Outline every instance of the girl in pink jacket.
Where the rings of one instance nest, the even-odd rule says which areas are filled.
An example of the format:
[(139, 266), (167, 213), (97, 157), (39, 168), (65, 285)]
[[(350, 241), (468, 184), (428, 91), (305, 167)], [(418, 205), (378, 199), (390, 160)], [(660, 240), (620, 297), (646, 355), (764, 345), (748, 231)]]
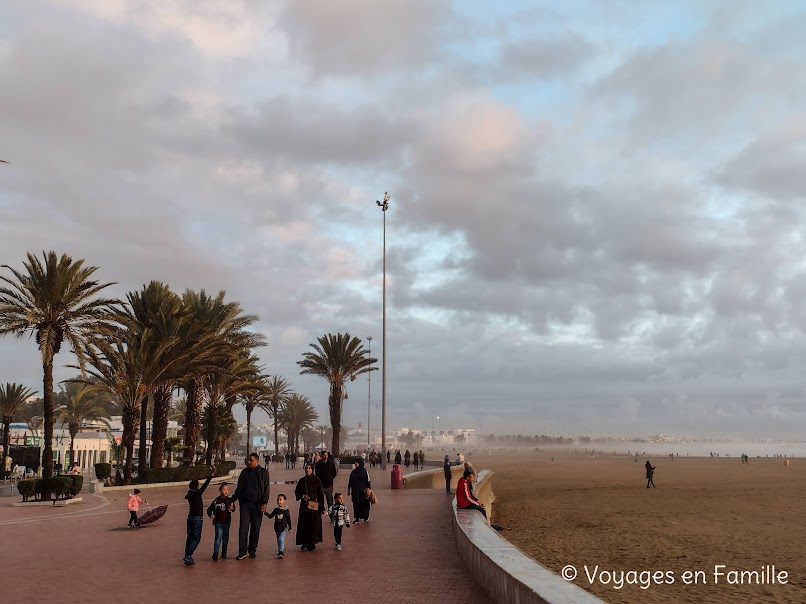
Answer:
[(137, 516), (139, 509), (139, 503), (147, 503), (147, 500), (140, 498), (139, 494), (142, 492), (138, 489), (134, 489), (133, 493), (128, 496), (127, 508), (130, 513), (130, 519), (128, 525), (129, 528), (139, 527), (140, 525)]

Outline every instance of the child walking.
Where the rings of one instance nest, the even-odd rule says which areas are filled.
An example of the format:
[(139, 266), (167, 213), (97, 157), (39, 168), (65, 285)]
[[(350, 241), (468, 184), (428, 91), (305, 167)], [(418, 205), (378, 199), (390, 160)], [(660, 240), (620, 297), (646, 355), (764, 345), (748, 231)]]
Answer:
[(202, 533), (204, 513), (204, 508), (202, 496), (215, 472), (215, 466), (212, 466), (209, 475), (201, 487), (199, 485), (199, 481), (195, 479), (189, 483), (189, 490), (185, 497), (189, 504), (189, 514), (187, 520), (187, 535), (185, 549), (185, 554), (183, 560), (184, 564), (189, 566), (195, 564), (192, 555), (200, 542)]
[(130, 512), (130, 516), (128, 528), (140, 527), (140, 524), (137, 517), (140, 503), (147, 503), (147, 500), (140, 498), (141, 491), (138, 489), (134, 489), (132, 493), (128, 496), (127, 510)]
[(344, 527), (350, 528), (350, 521), (348, 509), (344, 504), (343, 494), (337, 492), (334, 497), (334, 502), (329, 511), (329, 516), (334, 528), (334, 538), (336, 543), (335, 548), (340, 551), (341, 549), (342, 532)]
[(286, 496), (280, 493), (277, 498), (277, 507), (271, 513), (267, 512), (265, 514), (267, 518), (274, 518), (274, 529), (276, 534), (278, 549), (278, 559), (283, 559), (284, 555), (284, 546), (286, 534), (292, 530), (290, 512), (286, 505)]
[(208, 517), (212, 518), (215, 532), (214, 545), (212, 557), (213, 562), (219, 560), (219, 550), (221, 553), (221, 558), (226, 560), (231, 522), (231, 513), (235, 507), (233, 503), (228, 503), (229, 487), (226, 483), (219, 485), (219, 496), (213, 500), (207, 510)]

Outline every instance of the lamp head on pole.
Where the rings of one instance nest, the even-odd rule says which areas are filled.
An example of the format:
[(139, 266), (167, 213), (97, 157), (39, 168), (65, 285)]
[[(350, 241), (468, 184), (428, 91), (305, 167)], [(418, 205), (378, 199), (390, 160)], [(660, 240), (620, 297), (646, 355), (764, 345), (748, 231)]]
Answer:
[(389, 207), (389, 204), (390, 196), (387, 191), (385, 193), (383, 201), (384, 202), (378, 201), (376, 199), (376, 204), (380, 207), (381, 207), (383, 212), (387, 211)]

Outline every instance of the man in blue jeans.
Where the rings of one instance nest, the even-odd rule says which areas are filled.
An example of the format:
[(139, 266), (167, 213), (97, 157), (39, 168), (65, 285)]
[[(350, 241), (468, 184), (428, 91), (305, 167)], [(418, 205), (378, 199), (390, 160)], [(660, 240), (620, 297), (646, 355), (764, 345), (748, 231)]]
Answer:
[(204, 508), (202, 496), (215, 472), (216, 468), (212, 465), (209, 475), (201, 487), (199, 487), (199, 481), (195, 479), (189, 483), (189, 490), (185, 497), (189, 504), (189, 513), (187, 521), (187, 534), (185, 550), (183, 561), (187, 566), (195, 564), (192, 556), (200, 542), (204, 518)]
[(248, 554), (250, 558), (255, 558), (263, 516), (267, 509), (270, 487), (268, 471), (259, 465), (259, 457), (257, 453), (250, 453), (246, 460), (246, 467), (239, 476), (236, 489), (232, 496), (230, 501), (237, 500), (239, 504), (239, 553), (236, 559), (243, 560)]

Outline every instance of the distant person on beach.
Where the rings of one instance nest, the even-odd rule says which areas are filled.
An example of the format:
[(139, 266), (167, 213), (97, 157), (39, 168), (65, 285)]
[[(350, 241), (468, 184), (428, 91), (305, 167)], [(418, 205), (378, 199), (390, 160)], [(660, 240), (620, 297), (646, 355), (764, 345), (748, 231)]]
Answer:
[(458, 480), (456, 497), (458, 509), (468, 509), (480, 511), (486, 519), (487, 515), (484, 506), (474, 496), (471, 491), (471, 485), (475, 480), (475, 474), (469, 470), (465, 470), (462, 477)]
[(451, 494), (450, 487), (452, 477), (452, 466), (448, 455), (445, 455), (443, 468), (446, 486), (446, 493)]
[(653, 480), (655, 467), (654, 468), (648, 459), (645, 465), (647, 482), (647, 488), (650, 488), (650, 484), (655, 489), (655, 485)]

